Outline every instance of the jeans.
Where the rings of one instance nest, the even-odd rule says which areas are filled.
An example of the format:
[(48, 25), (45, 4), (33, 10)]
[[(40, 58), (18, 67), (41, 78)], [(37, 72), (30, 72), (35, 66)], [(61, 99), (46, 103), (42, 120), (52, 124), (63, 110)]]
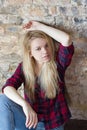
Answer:
[[(26, 128), (25, 124), (26, 118), (21, 106), (15, 103), (8, 98), (3, 94), (0, 94), (0, 130), (28, 130), (30, 129)], [(42, 122), (38, 122), (37, 127), (35, 129), (31, 128), (30, 130), (45, 130), (44, 123)], [(61, 126), (58, 128), (51, 129), (54, 130), (64, 130), (64, 128), (65, 127)]]
[[(34, 130), (45, 130), (45, 127), (43, 122), (39, 122), (37, 125), (37, 128)], [(57, 128), (51, 129), (52, 130), (64, 130), (64, 126), (63, 125)]]

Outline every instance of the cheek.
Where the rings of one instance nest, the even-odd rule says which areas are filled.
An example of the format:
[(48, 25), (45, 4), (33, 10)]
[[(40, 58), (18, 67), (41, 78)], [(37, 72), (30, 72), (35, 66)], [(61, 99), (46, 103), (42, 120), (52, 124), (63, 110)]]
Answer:
[(52, 52), (51, 47), (50, 49), (49, 47), (48, 52), (51, 56)]
[(41, 54), (37, 52), (32, 52), (31, 55), (34, 59), (39, 59), (41, 56)]
[(31, 50), (31, 56), (34, 57), (35, 57), (36, 54), (35, 51)]

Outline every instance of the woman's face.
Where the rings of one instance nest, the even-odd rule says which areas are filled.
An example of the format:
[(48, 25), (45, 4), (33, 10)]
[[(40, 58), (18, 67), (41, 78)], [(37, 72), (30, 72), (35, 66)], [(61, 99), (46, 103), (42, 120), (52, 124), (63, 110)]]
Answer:
[(31, 41), (31, 54), (30, 52), (32, 58), (33, 57), (35, 59), (36, 63), (41, 64), (46, 63), (44, 62), (49, 62), (51, 59), (51, 54), (52, 56), (51, 51), (51, 50), (49, 45), (45, 39), (41, 38), (37, 38)]

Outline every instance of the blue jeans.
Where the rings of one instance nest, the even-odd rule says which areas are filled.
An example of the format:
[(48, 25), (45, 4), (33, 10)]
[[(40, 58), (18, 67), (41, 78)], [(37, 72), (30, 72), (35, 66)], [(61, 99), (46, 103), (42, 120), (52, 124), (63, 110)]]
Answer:
[[(26, 128), (25, 124), (26, 118), (21, 106), (20, 106), (12, 101), (3, 94), (0, 94), (0, 130), (28, 130), (30, 129)], [(38, 127), (34, 129), (32, 128), (29, 130), (45, 130), (44, 123), (42, 122), (38, 122), (37, 126)], [(51, 129), (54, 130), (64, 130), (64, 127), (62, 126), (58, 127), (60, 128)]]
[[(37, 128), (34, 130), (45, 130), (45, 127), (43, 122), (40, 122), (37, 124)], [(52, 129), (50, 130), (64, 130), (64, 126), (60, 126), (60, 127)]]

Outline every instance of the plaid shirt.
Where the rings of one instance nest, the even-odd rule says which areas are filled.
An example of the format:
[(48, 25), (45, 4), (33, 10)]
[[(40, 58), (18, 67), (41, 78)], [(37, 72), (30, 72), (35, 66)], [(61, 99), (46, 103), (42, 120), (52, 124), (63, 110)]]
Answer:
[[(67, 47), (65, 47), (61, 44), (60, 43), (59, 48), (56, 57), (57, 68), (60, 79), (58, 83), (59, 83), (60, 91), (56, 96), (54, 99), (50, 99), (46, 98), (43, 97), (43, 93), (39, 86), (37, 82), (36, 81), (35, 88), (35, 103), (31, 104), (33, 108), (36, 112), (38, 116), (39, 121), (44, 121), (45, 125), (45, 129), (48, 130), (52, 130), (50, 129), (56, 128), (65, 123), (71, 116), (71, 114), (67, 105), (67, 102), (66, 102), (64, 90), (65, 90), (65, 84), (64, 77), (66, 68), (70, 65), (72, 57), (74, 52), (74, 48), (73, 44)], [(17, 90), (21, 85), (23, 82), (25, 86), (25, 81), (23, 72), (22, 67), (22, 63), (20, 63), (17, 68), (13, 75), (9, 78), (4, 86), (3, 86), (2, 90), (7, 86), (11, 86), (16, 88)], [(30, 101), (26, 93), (27, 92), (24, 92), (25, 98), (30, 104)]]

